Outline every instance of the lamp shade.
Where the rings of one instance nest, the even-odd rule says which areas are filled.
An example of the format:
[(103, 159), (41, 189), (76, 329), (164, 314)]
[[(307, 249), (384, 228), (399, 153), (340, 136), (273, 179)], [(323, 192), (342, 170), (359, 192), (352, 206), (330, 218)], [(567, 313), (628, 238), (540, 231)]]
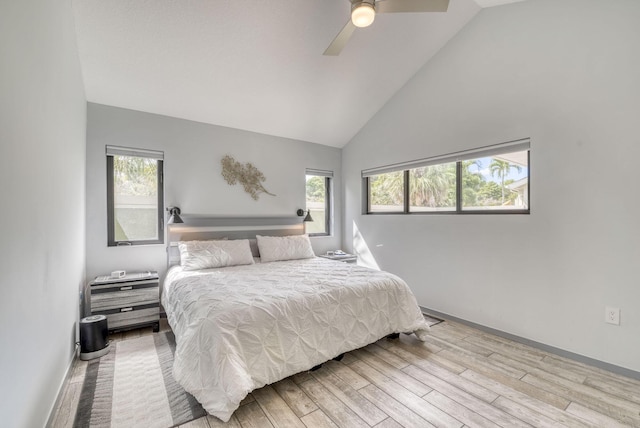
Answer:
[(370, 3), (364, 2), (357, 3), (353, 8), (351, 14), (351, 19), (353, 24), (357, 27), (361, 28), (370, 26), (373, 22), (375, 18), (375, 10), (374, 5)]
[(310, 214), (310, 210), (306, 210), (306, 211), (302, 209), (298, 209), (297, 211), (297, 215), (301, 217), (304, 216), (303, 222), (310, 222), (314, 221)]
[(168, 220), (168, 224), (175, 224), (184, 223), (184, 222), (180, 216), (181, 211), (180, 208), (176, 207), (169, 207), (166, 209), (170, 212), (170, 216)]

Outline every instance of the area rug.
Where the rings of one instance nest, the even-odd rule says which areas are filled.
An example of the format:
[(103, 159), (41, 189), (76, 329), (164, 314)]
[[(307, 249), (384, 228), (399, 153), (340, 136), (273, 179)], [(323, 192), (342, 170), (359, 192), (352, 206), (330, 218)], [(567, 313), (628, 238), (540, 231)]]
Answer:
[[(183, 424), (206, 415), (202, 406), (175, 381), (172, 375), (173, 358), (175, 351), (175, 336), (169, 331), (132, 339), (119, 341), (112, 343), (110, 352), (103, 357), (89, 361), (74, 422), (75, 428), (116, 428), (123, 427), (168, 428)], [(425, 318), (430, 327), (444, 321), (442, 320), (425, 314)]]
[(112, 343), (110, 353), (100, 358), (89, 361), (74, 422), (74, 427), (82, 428), (91, 427), (101, 428), (132, 427), (165, 428), (177, 426), (206, 415), (202, 406), (173, 379), (172, 373), (173, 357), (175, 350), (175, 337), (170, 331)]

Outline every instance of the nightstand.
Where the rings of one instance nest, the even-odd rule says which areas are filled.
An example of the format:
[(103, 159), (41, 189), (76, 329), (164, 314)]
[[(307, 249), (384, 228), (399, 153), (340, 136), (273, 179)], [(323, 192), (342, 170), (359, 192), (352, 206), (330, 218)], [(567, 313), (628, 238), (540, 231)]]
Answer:
[(348, 254), (346, 253), (342, 255), (331, 255), (323, 254), (318, 256), (321, 257), (328, 259), (345, 263), (357, 263), (357, 256), (352, 254)]
[(90, 282), (90, 302), (92, 315), (106, 315), (109, 331), (122, 330), (151, 325), (154, 332), (159, 331), (159, 278), (157, 272), (130, 273), (121, 278), (114, 278), (107, 276), (100, 276)]

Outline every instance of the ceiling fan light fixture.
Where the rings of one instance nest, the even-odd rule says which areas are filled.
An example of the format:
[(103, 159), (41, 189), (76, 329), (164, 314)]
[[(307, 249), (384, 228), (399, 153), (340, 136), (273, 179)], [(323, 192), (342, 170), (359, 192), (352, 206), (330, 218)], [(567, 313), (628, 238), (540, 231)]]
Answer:
[(357, 27), (363, 28), (368, 26), (372, 24), (375, 18), (375, 9), (373, 4), (365, 1), (361, 1), (353, 4), (351, 15), (352, 23)]

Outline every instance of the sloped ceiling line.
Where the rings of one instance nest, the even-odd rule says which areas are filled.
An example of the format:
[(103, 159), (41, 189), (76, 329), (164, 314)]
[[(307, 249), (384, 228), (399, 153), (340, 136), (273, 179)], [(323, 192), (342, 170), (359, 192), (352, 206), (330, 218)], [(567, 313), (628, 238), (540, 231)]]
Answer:
[(451, 0), (447, 13), (384, 14), (377, 17), (373, 26), (357, 31), (339, 57), (328, 57), (321, 54), (349, 17), (349, 2), (345, 0), (327, 0), (320, 2), (233, 0), (192, 0), (178, 2), (171, 0), (73, 0), (80, 59), (88, 101), (332, 146), (343, 147), (396, 92), (445, 44), (484, 7), (503, 0)]

